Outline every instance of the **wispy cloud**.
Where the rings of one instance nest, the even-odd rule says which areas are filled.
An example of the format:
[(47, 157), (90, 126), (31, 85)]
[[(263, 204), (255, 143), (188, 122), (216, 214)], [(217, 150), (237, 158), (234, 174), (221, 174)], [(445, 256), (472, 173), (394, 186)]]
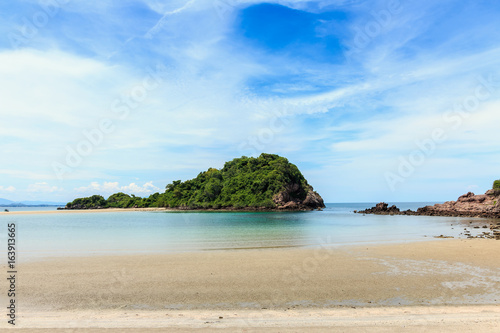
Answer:
[(160, 32), (165, 21), (169, 16), (175, 15), (180, 13), (188, 8), (193, 5), (196, 1), (197, 0), (192, 0), (188, 1), (182, 6), (173, 10), (166, 11), (163, 15), (161, 19), (156, 23), (154, 27), (149, 30), (145, 35), (146, 38), (152, 38), (154, 34), (156, 34)]

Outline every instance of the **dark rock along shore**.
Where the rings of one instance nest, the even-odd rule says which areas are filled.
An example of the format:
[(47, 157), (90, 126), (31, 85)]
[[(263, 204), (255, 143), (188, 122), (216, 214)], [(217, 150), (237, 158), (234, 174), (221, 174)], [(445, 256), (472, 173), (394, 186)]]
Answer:
[[(385, 215), (401, 215), (424, 216), (437, 216), (460, 217), (485, 218), (491, 218), (500, 219), (500, 189), (492, 189), (481, 195), (476, 195), (471, 192), (459, 197), (457, 201), (449, 201), (442, 204), (436, 204), (433, 206), (427, 206), (419, 208), (415, 211), (410, 210), (402, 211), (394, 205), (390, 206), (386, 203), (382, 202), (371, 208), (360, 211), (355, 211), (355, 213)], [(495, 224), (491, 224), (489, 228), (493, 231), (488, 238), (494, 238), (500, 241), (500, 220)]]

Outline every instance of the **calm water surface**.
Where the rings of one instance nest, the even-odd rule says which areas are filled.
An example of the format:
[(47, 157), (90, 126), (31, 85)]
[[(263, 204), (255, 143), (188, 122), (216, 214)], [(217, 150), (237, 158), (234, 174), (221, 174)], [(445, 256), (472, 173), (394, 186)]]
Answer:
[[(486, 220), (465, 218), (403, 216), (384, 216), (353, 214), (352, 211), (372, 207), (375, 203), (356, 203), (352, 204), (327, 204), (327, 208), (322, 211), (302, 212), (255, 212), (251, 213), (217, 212), (119, 212), (29, 215), (0, 215), (0, 236), (1, 244), (6, 244), (7, 223), (16, 223), (18, 231), (17, 241), (20, 260), (66, 256), (78, 256), (140, 253), (169, 253), (173, 252), (276, 247), (310, 247), (323, 245), (334, 246), (350, 244), (396, 242), (426, 240), (434, 236), (443, 234), (457, 237), (470, 222), (486, 224)], [(429, 203), (397, 203), (401, 209), (415, 209)], [(55, 207), (45, 209), (55, 210)]]

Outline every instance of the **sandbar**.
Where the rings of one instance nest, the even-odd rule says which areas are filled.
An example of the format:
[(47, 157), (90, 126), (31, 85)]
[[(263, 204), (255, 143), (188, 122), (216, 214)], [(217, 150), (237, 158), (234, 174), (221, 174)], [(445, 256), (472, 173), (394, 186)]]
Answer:
[(77, 210), (67, 209), (61, 210), (53, 209), (55, 210), (33, 211), (11, 211), (7, 212), (3, 211), (0, 211), (0, 216), (17, 215), (28, 215), (51, 214), (64, 214), (87, 213), (100, 213), (123, 212), (134, 212), (140, 211), (144, 212), (165, 211), (182, 211), (180, 210), (161, 208), (107, 208), (105, 209), (93, 209)]

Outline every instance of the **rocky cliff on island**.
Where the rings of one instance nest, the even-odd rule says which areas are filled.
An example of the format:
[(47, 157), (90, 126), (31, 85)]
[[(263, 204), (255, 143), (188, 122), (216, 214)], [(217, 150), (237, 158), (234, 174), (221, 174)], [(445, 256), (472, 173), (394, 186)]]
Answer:
[(206, 171), (199, 173), (196, 178), (184, 181), (177, 180), (166, 186), (165, 192), (153, 194), (146, 198), (142, 198), (120, 192), (112, 195), (107, 199), (99, 195), (83, 198), (78, 198), (66, 205), (65, 209), (93, 209), (116, 208), (165, 208), (185, 210), (197, 209), (208, 210), (311, 210), (325, 208), (322, 198), (307, 181), (296, 166), (283, 157), (271, 154), (261, 154), (258, 158), (248, 157), (237, 158), (225, 163), (222, 169), (210, 168)]
[(305, 199), (298, 195), (300, 189), (300, 185), (295, 183), (288, 186), (283, 190), (272, 197), (272, 200), (278, 209), (316, 209), (325, 207), (322, 197), (309, 186), (306, 188), (306, 192)]

